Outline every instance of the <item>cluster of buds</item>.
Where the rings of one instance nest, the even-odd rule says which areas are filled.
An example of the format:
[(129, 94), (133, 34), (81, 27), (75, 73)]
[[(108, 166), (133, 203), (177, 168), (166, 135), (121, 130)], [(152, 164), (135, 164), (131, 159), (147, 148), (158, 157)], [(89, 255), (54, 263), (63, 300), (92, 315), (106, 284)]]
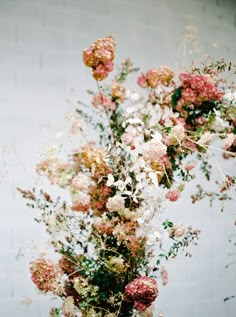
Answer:
[(104, 80), (113, 69), (114, 65), (113, 61), (115, 56), (115, 52), (116, 44), (114, 39), (111, 35), (107, 37), (103, 38), (96, 41), (87, 49), (86, 48), (83, 52), (83, 60), (85, 65), (92, 68), (93, 72), (93, 76), (97, 81), (101, 81)]

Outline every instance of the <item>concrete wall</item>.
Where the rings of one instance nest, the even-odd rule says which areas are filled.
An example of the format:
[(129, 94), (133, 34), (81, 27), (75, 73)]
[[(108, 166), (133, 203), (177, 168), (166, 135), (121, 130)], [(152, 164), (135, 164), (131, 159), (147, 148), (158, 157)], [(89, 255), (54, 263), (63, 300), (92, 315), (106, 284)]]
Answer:
[[(228, 60), (235, 61), (236, 51), (236, 0), (216, 0), (91, 0), (0, 0), (0, 171), (1, 212), (0, 233), (0, 317), (47, 317), (49, 308), (55, 304), (46, 297), (38, 296), (28, 274), (28, 262), (33, 254), (45, 246), (46, 237), (43, 229), (33, 221), (34, 213), (25, 206), (24, 202), (16, 192), (16, 187), (31, 188), (37, 181), (34, 175), (34, 166), (39, 159), (42, 146), (48, 143), (64, 142), (63, 135), (59, 141), (55, 136), (67, 126), (64, 120), (65, 113), (74, 108), (64, 100), (72, 95), (79, 99), (85, 99), (85, 89), (95, 87), (90, 75), (90, 70), (84, 67), (81, 60), (82, 49), (89, 46), (91, 42), (100, 37), (111, 34), (115, 36), (118, 45), (117, 62), (129, 56), (144, 69), (165, 64), (180, 69), (194, 57), (198, 59), (208, 54)], [(192, 206), (188, 197), (193, 187), (189, 187), (182, 200), (169, 209), (169, 217), (203, 230), (199, 246), (192, 249), (193, 257), (186, 259), (182, 257), (168, 264), (170, 279), (169, 285), (161, 289), (157, 303), (155, 316), (162, 312), (165, 317), (234, 317), (236, 310), (236, 298), (224, 303), (223, 298), (236, 294), (235, 283), (236, 277), (235, 273), (236, 263), (225, 270), (225, 265), (236, 259), (236, 255), (228, 255), (236, 250), (228, 241), (229, 234), (235, 233), (234, 220), (235, 205), (229, 204), (224, 213), (220, 213), (218, 204), (211, 210), (206, 202)], [(29, 296), (33, 301), (32, 305), (23, 307), (20, 303), (25, 295)], [(184, 40), (189, 24), (192, 38), (192, 46)], [(34, 248), (34, 242), (41, 247)]]

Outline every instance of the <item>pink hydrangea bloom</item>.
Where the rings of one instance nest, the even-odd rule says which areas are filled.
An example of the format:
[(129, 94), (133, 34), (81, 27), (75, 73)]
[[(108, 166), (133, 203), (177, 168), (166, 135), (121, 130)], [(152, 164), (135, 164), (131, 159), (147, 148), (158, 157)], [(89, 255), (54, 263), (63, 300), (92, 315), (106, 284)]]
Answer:
[(166, 198), (170, 200), (172, 202), (173, 202), (177, 201), (180, 197), (181, 196), (180, 193), (179, 189), (175, 188), (177, 189), (170, 189), (166, 195)]
[(156, 280), (147, 276), (142, 276), (133, 280), (133, 281), (126, 285), (125, 290), (126, 301), (133, 301), (136, 308), (141, 311), (145, 311), (148, 307), (150, 307), (153, 302), (156, 298), (158, 294), (158, 286)]
[(182, 88), (180, 102), (183, 104), (187, 105), (194, 104), (199, 105), (203, 103), (201, 102), (208, 101), (218, 101), (222, 100), (223, 93), (212, 83), (211, 78), (209, 78), (209, 76), (200, 75), (196, 75), (191, 73), (181, 73), (179, 77), (180, 81), (181, 79), (183, 90)]
[(194, 104), (197, 102), (197, 95), (196, 91), (192, 90), (194, 89), (188, 88), (186, 88), (182, 90), (181, 94), (181, 98), (182, 102), (184, 102), (185, 105)]

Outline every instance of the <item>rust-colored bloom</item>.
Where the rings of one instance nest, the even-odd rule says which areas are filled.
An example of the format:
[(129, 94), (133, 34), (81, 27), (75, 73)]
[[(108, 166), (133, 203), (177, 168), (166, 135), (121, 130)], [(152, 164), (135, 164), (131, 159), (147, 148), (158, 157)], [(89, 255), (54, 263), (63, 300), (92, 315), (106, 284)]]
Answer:
[(166, 85), (168, 86), (171, 82), (175, 74), (174, 73), (170, 68), (166, 66), (163, 66), (155, 70), (154, 68), (147, 71), (146, 74), (141, 74), (137, 81), (138, 85), (142, 87), (142, 88), (151, 87), (152, 89), (156, 89), (159, 85)]
[(46, 293), (54, 290), (54, 284), (56, 280), (56, 276), (57, 272), (56, 267), (52, 261), (42, 258), (40, 258), (35, 261), (30, 263), (30, 266), (31, 278), (34, 283), (38, 288), (40, 290)]
[(99, 39), (92, 44), (89, 48), (84, 50), (83, 53), (83, 60), (85, 65), (92, 68), (93, 72), (93, 77), (97, 80), (99, 81), (104, 80), (113, 69), (114, 68), (114, 64), (113, 62), (115, 55), (116, 44), (114, 39), (111, 35), (107, 37)]
[(120, 103), (124, 102), (125, 98), (126, 89), (119, 83), (115, 81), (116, 82), (113, 82), (111, 89), (111, 94), (114, 101), (115, 99), (115, 101)]
[(156, 280), (147, 276), (142, 276), (135, 279), (127, 285), (126, 284), (125, 291), (125, 296), (126, 301), (133, 301), (136, 308), (141, 311), (145, 311), (148, 307), (150, 307), (153, 302), (156, 298), (158, 294), (158, 286)]

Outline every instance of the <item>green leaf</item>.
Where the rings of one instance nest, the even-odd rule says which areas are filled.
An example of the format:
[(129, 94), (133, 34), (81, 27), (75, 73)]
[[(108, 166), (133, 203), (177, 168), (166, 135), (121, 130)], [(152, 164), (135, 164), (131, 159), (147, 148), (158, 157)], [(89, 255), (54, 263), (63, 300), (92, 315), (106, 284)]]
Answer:
[(177, 104), (177, 103), (181, 97), (181, 93), (182, 87), (180, 87), (176, 89), (174, 93), (171, 97), (171, 100), (174, 106), (178, 105)]
[(105, 301), (107, 298), (106, 294), (104, 293), (101, 294), (101, 299)]
[(162, 223), (162, 224), (164, 228), (165, 229), (173, 227), (173, 223), (167, 219), (166, 221)]
[(201, 134), (203, 132), (203, 128), (201, 127), (197, 129), (196, 132), (197, 134)]

